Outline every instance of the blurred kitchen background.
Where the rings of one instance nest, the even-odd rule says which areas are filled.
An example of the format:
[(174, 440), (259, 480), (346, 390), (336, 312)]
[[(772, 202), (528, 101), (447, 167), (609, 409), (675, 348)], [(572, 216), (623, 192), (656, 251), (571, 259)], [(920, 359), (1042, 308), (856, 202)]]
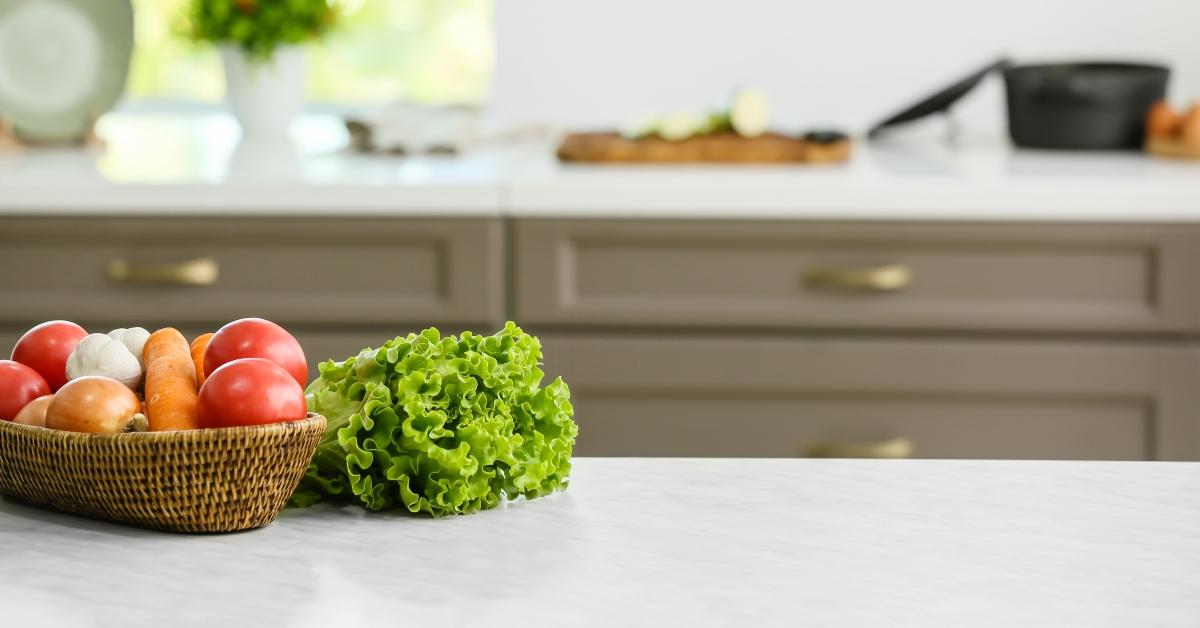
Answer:
[(566, 378), (576, 400), (580, 455), (774, 456), (1119, 459), (1200, 459), (1200, 5), (1192, 0), (845, 1), (836, 2), (357, 0), (0, 0), (0, 351), (34, 323), (62, 317), (95, 329), (172, 324), (192, 336), (242, 316), (266, 316), (296, 333), (313, 365), (427, 326), (489, 333), (511, 318), (543, 339), (546, 372)]

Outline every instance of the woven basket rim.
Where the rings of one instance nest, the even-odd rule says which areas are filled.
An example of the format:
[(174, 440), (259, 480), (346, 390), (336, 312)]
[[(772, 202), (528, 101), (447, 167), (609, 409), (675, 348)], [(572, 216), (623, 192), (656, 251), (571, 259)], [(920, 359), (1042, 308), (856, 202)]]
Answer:
[(10, 421), (0, 421), (0, 430), (8, 429), (18, 431), (25, 430), (35, 437), (40, 438), (54, 436), (70, 440), (101, 443), (106, 442), (127, 442), (131, 441), (144, 442), (189, 440), (217, 434), (235, 436), (260, 432), (278, 432), (308, 428), (316, 423), (324, 424), (326, 420), (321, 414), (309, 412), (304, 419), (274, 423), (216, 428), (203, 428), (188, 430), (134, 432), (115, 434), (75, 432), (14, 423)]

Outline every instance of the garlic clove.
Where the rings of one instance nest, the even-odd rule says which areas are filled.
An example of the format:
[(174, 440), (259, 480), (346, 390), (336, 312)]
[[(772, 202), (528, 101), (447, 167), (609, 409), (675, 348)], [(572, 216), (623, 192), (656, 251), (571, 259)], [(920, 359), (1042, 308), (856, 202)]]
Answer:
[(149, 331), (140, 327), (135, 327), (131, 328), (120, 328), (110, 331), (107, 335), (125, 345), (129, 352), (135, 356), (144, 371), (144, 363), (143, 356), (144, 346), (150, 335)]

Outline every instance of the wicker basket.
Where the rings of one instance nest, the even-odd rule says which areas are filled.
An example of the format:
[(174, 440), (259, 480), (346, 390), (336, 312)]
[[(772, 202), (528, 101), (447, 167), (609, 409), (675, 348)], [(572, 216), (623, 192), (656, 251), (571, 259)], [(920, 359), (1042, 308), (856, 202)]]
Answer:
[(0, 421), (0, 494), (68, 512), (150, 528), (179, 532), (226, 532), (256, 528), (270, 523), (291, 497), (325, 429), (325, 418), (311, 413), (304, 421), (219, 429), (108, 435), (67, 432)]

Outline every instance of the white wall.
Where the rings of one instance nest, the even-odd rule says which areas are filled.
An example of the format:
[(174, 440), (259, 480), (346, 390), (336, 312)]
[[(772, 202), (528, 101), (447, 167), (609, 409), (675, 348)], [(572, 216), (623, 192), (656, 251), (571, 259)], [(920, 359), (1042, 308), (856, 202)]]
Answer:
[[(611, 126), (647, 113), (676, 108), (704, 108), (722, 103), (736, 84), (762, 86), (770, 97), (777, 126), (787, 130), (830, 124), (858, 131), (939, 86), (1004, 53), (1019, 62), (1059, 59), (1128, 58), (1167, 61), (1173, 68), (1172, 97), (1200, 98), (1200, 0), (757, 0), (496, 0), (497, 61), (490, 105), (491, 117), (501, 124), (549, 123), (584, 127)], [(972, 132), (1003, 133), (1003, 89), (995, 78), (965, 100), (959, 115)]]

